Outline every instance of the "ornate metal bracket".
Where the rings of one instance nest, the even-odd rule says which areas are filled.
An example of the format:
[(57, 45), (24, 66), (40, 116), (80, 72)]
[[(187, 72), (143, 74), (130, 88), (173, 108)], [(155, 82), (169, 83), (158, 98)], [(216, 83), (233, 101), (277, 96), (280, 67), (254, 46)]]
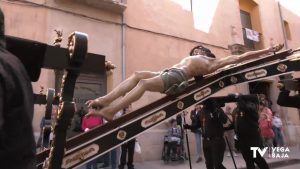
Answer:
[(86, 34), (78, 32), (73, 32), (69, 37), (68, 45), (69, 53), (69, 67), (67, 68), (64, 76), (62, 82), (60, 101), (57, 121), (54, 127), (54, 136), (53, 143), (51, 146), (49, 158), (49, 163), (43, 168), (52, 169), (61, 169), (62, 159), (64, 157), (66, 141), (66, 133), (67, 129), (70, 124), (75, 112), (75, 104), (73, 100), (74, 91), (77, 77), (78, 77), (80, 72), (80, 68), (87, 54), (87, 47), (88, 39)]

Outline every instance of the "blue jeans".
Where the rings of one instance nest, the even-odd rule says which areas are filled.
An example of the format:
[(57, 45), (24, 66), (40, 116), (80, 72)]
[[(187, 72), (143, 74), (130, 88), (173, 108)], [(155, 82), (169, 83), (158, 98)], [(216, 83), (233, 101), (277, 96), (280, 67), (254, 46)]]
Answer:
[(117, 169), (117, 164), (118, 166), (117, 161), (117, 148), (112, 150), (111, 150), (110, 154), (111, 168), (112, 169)]
[(103, 167), (108, 167), (109, 165), (109, 153), (107, 153), (91, 161), (86, 164), (86, 169), (97, 169), (97, 164), (99, 163), (103, 163)]
[(273, 128), (275, 135), (275, 140), (278, 147), (280, 147), (284, 145), (283, 137), (282, 133), (281, 128), (273, 127)]
[(91, 161), (86, 164), (86, 169), (97, 169), (97, 166), (98, 158), (95, 159)]
[(104, 163), (103, 166), (104, 167), (108, 167), (110, 162), (110, 156), (109, 152), (101, 156), (102, 163)]
[(200, 131), (196, 131), (194, 134), (195, 136), (196, 148), (196, 152), (197, 154), (196, 153), (197, 159), (201, 157), (202, 157), (202, 136)]

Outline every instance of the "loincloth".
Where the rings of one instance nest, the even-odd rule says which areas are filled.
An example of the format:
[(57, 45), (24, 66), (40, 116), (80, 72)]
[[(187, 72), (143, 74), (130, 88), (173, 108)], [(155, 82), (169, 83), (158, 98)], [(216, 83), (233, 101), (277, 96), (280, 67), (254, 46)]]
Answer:
[(169, 68), (171, 69), (167, 69), (161, 72), (160, 77), (162, 78), (164, 85), (164, 89), (163, 93), (164, 93), (168, 95), (172, 95), (180, 93), (184, 91), (188, 86), (188, 81), (187, 77), (185, 73), (182, 69), (174, 68)]

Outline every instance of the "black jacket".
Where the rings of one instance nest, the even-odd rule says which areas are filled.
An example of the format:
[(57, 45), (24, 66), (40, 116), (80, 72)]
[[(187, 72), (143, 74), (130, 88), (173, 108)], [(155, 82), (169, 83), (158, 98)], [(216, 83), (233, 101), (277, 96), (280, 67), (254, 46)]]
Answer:
[(228, 120), (226, 115), (223, 110), (219, 107), (214, 109), (208, 108), (205, 106), (204, 105), (203, 112), (200, 117), (201, 121), (202, 137), (207, 138), (205, 137), (212, 138), (219, 137), (217, 138), (223, 137), (224, 132), (223, 123), (224, 125), (227, 121)]
[(0, 169), (30, 169), (35, 168), (34, 160), (35, 158), (35, 144), (32, 127), (33, 109), (33, 93), (31, 83), (23, 64), (13, 55), (4, 49), (0, 47), (0, 162)]
[(235, 109), (233, 113), (235, 128), (237, 135), (239, 140), (254, 140), (254, 145), (259, 145), (261, 144), (261, 140), (259, 126), (258, 119), (259, 121), (258, 106), (258, 99), (257, 95), (241, 95), (243, 96), (239, 96), (237, 104), (238, 105), (236, 109)]
[(288, 107), (292, 107), (300, 109), (300, 95), (290, 96), (289, 95), (290, 92), (286, 90), (282, 90), (281, 92), (280, 90), (280, 93), (278, 97), (277, 104), (281, 106)]
[(201, 132), (200, 127), (201, 126), (200, 117), (201, 111), (199, 112), (198, 113), (195, 109), (191, 111), (190, 116), (191, 122), (191, 126), (195, 126), (191, 128), (191, 132), (197, 133), (195, 132)]
[(211, 102), (215, 102), (211, 98), (210, 101), (205, 101), (204, 104), (203, 110), (200, 114), (200, 123), (195, 124), (197, 125), (192, 125), (188, 128), (193, 129), (201, 128), (202, 130), (202, 137), (205, 138), (219, 138), (223, 137), (224, 132), (223, 123), (224, 125), (227, 121), (227, 117), (223, 110), (216, 104)]

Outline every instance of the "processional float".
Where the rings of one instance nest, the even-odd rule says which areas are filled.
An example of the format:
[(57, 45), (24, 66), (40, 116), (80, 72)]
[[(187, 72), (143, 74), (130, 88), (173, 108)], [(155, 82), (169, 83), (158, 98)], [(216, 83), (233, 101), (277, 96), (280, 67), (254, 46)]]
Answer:
[[(206, 99), (207, 97), (228, 86), (267, 78), (291, 73), (291, 72), (300, 70), (300, 58), (292, 55), (295, 51), (288, 50), (262, 59), (250, 62), (246, 64), (230, 68), (205, 77), (202, 81), (191, 81), (190, 86), (184, 93), (174, 96), (167, 96), (118, 119), (115, 120), (103, 126), (94, 129), (88, 132), (67, 140), (66, 148), (66, 152), (62, 162), (62, 168), (74, 168), (95, 158), (105, 153), (127, 141), (135, 137), (185, 109)], [(38, 155), (39, 160), (48, 156), (49, 151), (45, 151)]]
[[(96, 158), (111, 150), (125, 142), (137, 136), (187, 108), (203, 101), (213, 94), (229, 86), (249, 82), (277, 76), (289, 74), (296, 71), (300, 71), (300, 50), (288, 50), (271, 55), (252, 61), (242, 64), (234, 65), (205, 76), (200, 80), (193, 80), (189, 82), (189, 86), (183, 93), (172, 96), (167, 96), (132, 112), (102, 126), (92, 129), (87, 132), (66, 140), (65, 133), (66, 128), (74, 114), (74, 103), (72, 102), (75, 82), (80, 70), (79, 68), (84, 60), (84, 56), (87, 52), (85, 46), (87, 42), (84, 36), (76, 35), (76, 32), (71, 38), (71, 46), (75, 44), (75, 49), (77, 45), (83, 47), (79, 50), (73, 50), (69, 47), (76, 59), (72, 62), (72, 56), (69, 60), (69, 64), (65, 64), (64, 67), (70, 75), (65, 77), (64, 83), (61, 94), (59, 104), (59, 117), (54, 129), (55, 138), (51, 148), (43, 151), (36, 155), (38, 168), (47, 168), (51, 169), (68, 168), (75, 168)], [(49, 164), (44, 165), (47, 158)], [(86, 72), (92, 71), (87, 69), (83, 70)], [(73, 87), (66, 87), (67, 84)]]

